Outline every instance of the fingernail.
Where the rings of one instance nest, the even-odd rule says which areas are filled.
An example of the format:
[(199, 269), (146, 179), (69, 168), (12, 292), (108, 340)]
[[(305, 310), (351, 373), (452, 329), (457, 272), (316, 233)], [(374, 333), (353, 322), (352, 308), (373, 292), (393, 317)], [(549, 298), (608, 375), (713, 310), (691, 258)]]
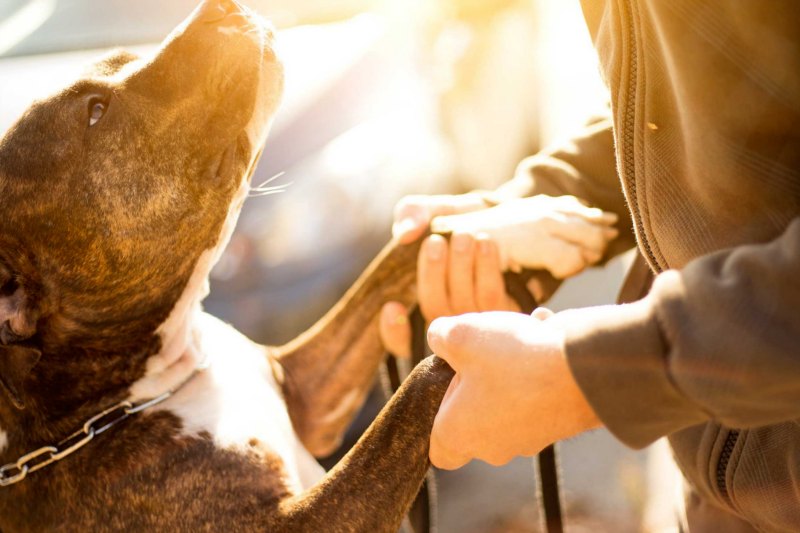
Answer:
[(487, 234), (478, 234), (477, 238), (479, 253), (484, 256), (488, 256), (490, 254), (492, 247), (492, 242)]
[(393, 225), (392, 232), (395, 237), (401, 237), (413, 231), (418, 227), (418, 223), (412, 218), (408, 217), (400, 220)]
[(611, 239), (615, 238), (619, 235), (619, 231), (617, 229), (613, 228), (605, 228), (603, 232), (606, 239)]
[(442, 237), (436, 235), (432, 235), (427, 241), (426, 246), (426, 254), (430, 260), (436, 261), (441, 259), (443, 255), (444, 242)]
[(399, 326), (403, 326), (407, 325), (409, 321), (408, 320), (407, 316), (404, 314), (400, 314), (394, 317), (393, 324)]

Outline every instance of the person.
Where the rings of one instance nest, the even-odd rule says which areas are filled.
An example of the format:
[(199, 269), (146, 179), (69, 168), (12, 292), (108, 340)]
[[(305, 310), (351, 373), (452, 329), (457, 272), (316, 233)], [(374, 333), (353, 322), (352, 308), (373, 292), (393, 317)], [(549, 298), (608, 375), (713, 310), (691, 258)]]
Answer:
[[(430, 223), (432, 230), (453, 233), (449, 241), (432, 234), (422, 246), (418, 264), (419, 303), (430, 323), (428, 338), (432, 351), (449, 362), (457, 373), (439, 410), (431, 438), (430, 457), (435, 466), (452, 470), (475, 458), (499, 465), (518, 455), (533, 455), (551, 443), (603, 425), (626, 445), (639, 449), (666, 435), (686, 482), (685, 530), (694, 531), (793, 531), (800, 527), (800, 208), (800, 12), (793, 1), (655, 0), (582, 0), (582, 6), (611, 96), (610, 117), (594, 122), (568, 143), (524, 161), (513, 179), (495, 191), (456, 196), (409, 197), (396, 206), (394, 233), (402, 243), (419, 238)], [(501, 269), (539, 267), (561, 279), (635, 244), (639, 252), (633, 303), (524, 315), (502, 294)], [(400, 304), (388, 303), (382, 311), (381, 332), (388, 349), (403, 352), (409, 333)], [(540, 301), (549, 295), (541, 283), (532, 287)], [(616, 236), (611, 212), (619, 218)]]

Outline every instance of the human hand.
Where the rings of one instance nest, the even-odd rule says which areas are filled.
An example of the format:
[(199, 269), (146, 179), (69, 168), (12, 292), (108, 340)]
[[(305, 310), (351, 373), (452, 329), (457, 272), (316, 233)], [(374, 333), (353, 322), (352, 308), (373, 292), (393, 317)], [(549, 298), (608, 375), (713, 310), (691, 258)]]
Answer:
[[(518, 305), (506, 292), (497, 246), (485, 235), (481, 234), (474, 238), (471, 234), (453, 234), (449, 242), (442, 235), (431, 235), (422, 243), (417, 262), (417, 300), (421, 311), (427, 322), (442, 316), (449, 316), (478, 311), (520, 311)], [(407, 320), (408, 310), (399, 302), (389, 302), (383, 306), (379, 323), (381, 338), (385, 348), (395, 356), (410, 357), (411, 331)]]
[(573, 196), (550, 197), (544, 194), (527, 198), (511, 200), (488, 209), (436, 217), (431, 222), (431, 232), (441, 234), (454, 233), (485, 234), (498, 245), (502, 270), (519, 271), (523, 268), (548, 270), (555, 278), (564, 279), (576, 274), (588, 266), (600, 260), (609, 241), (619, 234), (612, 226), (618, 218), (615, 214), (586, 206)]
[(394, 211), (394, 222), (392, 228), (393, 237), (403, 244), (407, 244), (420, 238), (430, 226), (431, 220), (438, 216), (460, 214), (489, 208), (480, 195), (472, 193), (458, 195), (411, 195), (403, 197), (396, 205)]
[[(426, 320), (470, 312), (499, 310), (519, 311), (518, 305), (506, 294), (502, 274), (504, 270), (526, 268), (545, 268), (558, 278), (569, 277), (600, 259), (609, 241), (617, 235), (617, 230), (610, 226), (616, 221), (616, 215), (584, 206), (573, 196), (553, 197), (543, 195), (506, 202), (491, 208), (479, 207), (480, 196), (474, 194), (457, 196), (410, 196), (401, 201), (396, 212), (397, 222), (392, 230), (403, 239), (421, 234), (429, 221), (434, 232), (451, 233), (450, 243), (436, 233), (423, 241), (418, 259), (417, 283), (418, 301)], [(406, 319), (407, 311), (400, 303), (390, 302), (381, 310), (380, 331), (383, 344), (392, 354), (408, 357), (411, 332)], [(538, 300), (537, 286), (528, 287)]]
[(428, 333), (428, 341), (435, 354), (447, 361), (456, 372), (435, 418), (430, 445), (430, 459), (436, 467), (455, 470), (475, 457), (494, 465), (505, 464), (517, 455), (532, 456), (554, 442), (601, 425), (572, 377), (564, 353), (564, 334), (556, 319), (549, 324), (550, 311), (539, 309), (531, 316), (517, 313), (499, 312), (472, 314), (438, 319), (432, 323)]

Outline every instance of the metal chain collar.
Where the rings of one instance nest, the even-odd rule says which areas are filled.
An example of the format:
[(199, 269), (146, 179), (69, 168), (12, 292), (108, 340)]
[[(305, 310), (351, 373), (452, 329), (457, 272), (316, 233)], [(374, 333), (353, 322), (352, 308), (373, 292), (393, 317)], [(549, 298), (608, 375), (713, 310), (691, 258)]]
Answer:
[(55, 445), (45, 446), (21, 456), (17, 461), (0, 467), (0, 487), (5, 487), (19, 482), (25, 479), (28, 474), (43, 468), (72, 454), (87, 444), (97, 436), (130, 417), (167, 400), (193, 378), (203, 368), (198, 368), (183, 382), (175, 388), (147, 401), (136, 403), (124, 401), (118, 403), (89, 418), (81, 428)]

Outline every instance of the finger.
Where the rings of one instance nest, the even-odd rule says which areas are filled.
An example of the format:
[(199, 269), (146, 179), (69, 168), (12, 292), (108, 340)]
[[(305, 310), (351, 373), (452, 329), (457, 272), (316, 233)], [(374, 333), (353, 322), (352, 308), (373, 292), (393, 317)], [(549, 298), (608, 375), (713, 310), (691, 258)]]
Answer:
[(479, 459), (494, 467), (499, 467), (505, 465), (511, 461), (515, 457), (513, 454), (495, 453), (484, 457), (476, 457)]
[(531, 277), (526, 284), (527, 289), (533, 296), (536, 302), (544, 301), (545, 297), (545, 290), (541, 281), (538, 277)]
[(417, 274), (418, 296), (420, 309), (424, 317), (429, 321), (439, 317), (452, 315), (447, 292), (447, 263), (448, 247), (446, 239), (439, 235), (431, 235), (422, 244), (417, 264)]
[(470, 456), (456, 452), (450, 449), (444, 444), (436, 433), (432, 433), (430, 443), (429, 458), (434, 467), (444, 470), (454, 470), (466, 465), (470, 460)]
[(410, 358), (411, 342), (411, 328), (407, 317), (408, 311), (403, 305), (398, 302), (389, 302), (382, 307), (379, 322), (379, 330), (382, 343), (386, 350), (397, 357), (404, 358)]
[(394, 212), (394, 222), (392, 230), (393, 236), (404, 244), (411, 242), (422, 236), (434, 217), (468, 212), (483, 209), (487, 207), (480, 195), (471, 193), (458, 195), (412, 195), (402, 198), (396, 205)]
[(476, 245), (477, 251), (475, 261), (475, 298), (478, 309), (482, 311), (499, 310), (507, 310), (518, 311), (519, 309), (508, 297), (505, 291), (505, 286), (500, 265), (499, 251), (496, 244), (486, 234), (482, 234), (477, 237)]
[(586, 249), (582, 249), (581, 252), (585, 262), (588, 265), (592, 265), (599, 262), (603, 255), (602, 253), (597, 251)]
[(469, 313), (462, 315), (441, 317), (431, 322), (427, 332), (427, 341), (433, 353), (445, 360), (457, 372), (467, 363), (472, 360), (472, 354), (479, 353), (486, 350), (486, 340), (481, 334), (484, 319), (491, 314)]
[(555, 278), (560, 279), (564, 279), (572, 276), (583, 270), (586, 266), (586, 262), (583, 257), (581, 248), (571, 243), (557, 239), (550, 242), (551, 253), (547, 267)]
[(466, 213), (462, 214), (446, 215), (433, 217), (430, 224), (432, 233), (445, 234), (449, 234), (458, 232), (465, 233), (475, 230), (475, 215), (471, 213)]
[(432, 321), (428, 327), (427, 336), (427, 342), (433, 353), (447, 362), (454, 370), (458, 371), (461, 366), (462, 361), (460, 346), (464, 341), (467, 335), (464, 331), (464, 326), (459, 324), (460, 321), (458, 317), (441, 317)]
[(618, 221), (618, 215), (612, 212), (608, 212), (595, 207), (589, 207), (575, 197), (567, 195), (559, 197), (558, 208), (565, 213), (577, 215), (582, 217), (590, 222), (608, 225), (612, 225)]
[(408, 196), (400, 200), (395, 208), (394, 219), (395, 221), (392, 227), (392, 236), (402, 244), (407, 244), (416, 240), (423, 235), (429, 224), (431, 217), (429, 207), (421, 197), (417, 196)]
[(539, 320), (545, 320), (549, 318), (554, 315), (553, 311), (547, 308), (543, 307), (538, 307), (532, 312), (531, 316)]
[(579, 217), (567, 215), (563, 217), (555, 217), (550, 224), (549, 230), (551, 234), (595, 252), (602, 252), (606, 247), (609, 241), (618, 235), (618, 230), (613, 228), (588, 222), (584, 219)]
[(458, 233), (452, 236), (450, 242), (450, 250), (447, 269), (448, 288), (450, 304), (450, 308), (454, 314), (461, 314), (478, 310), (474, 295), (474, 285), (473, 278), (474, 274), (475, 246), (474, 238), (470, 234)]
[[(470, 461), (470, 455), (464, 447), (467, 443), (463, 437), (459, 425), (464, 423), (462, 412), (464, 407), (458, 400), (461, 389), (461, 376), (456, 374), (448, 387), (434, 421), (431, 434), (429, 456), (433, 464), (439, 468), (450, 470), (458, 468)], [(471, 416), (469, 412), (465, 414)]]

